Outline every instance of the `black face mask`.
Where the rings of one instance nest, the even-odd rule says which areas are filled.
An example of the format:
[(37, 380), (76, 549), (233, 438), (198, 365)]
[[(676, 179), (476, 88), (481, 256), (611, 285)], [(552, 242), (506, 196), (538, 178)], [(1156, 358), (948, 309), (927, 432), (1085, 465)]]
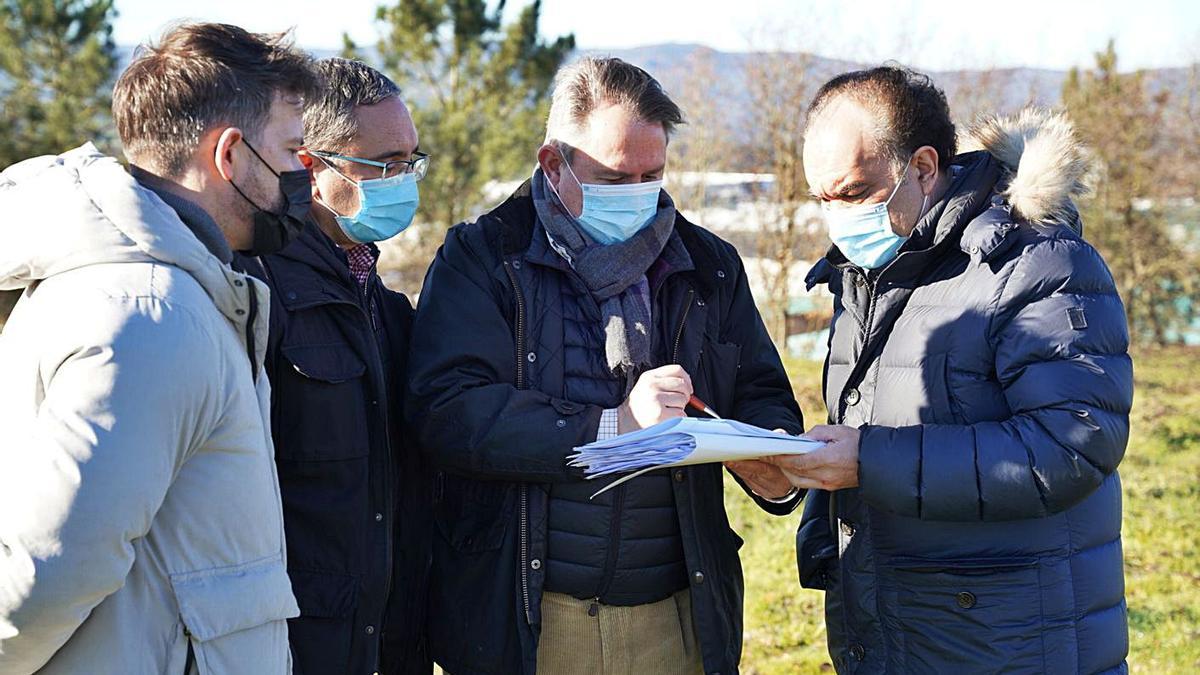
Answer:
[(284, 197), (284, 204), (282, 214), (265, 210), (248, 197), (236, 184), (231, 183), (235, 189), (255, 210), (253, 221), (253, 239), (251, 248), (242, 252), (255, 257), (279, 252), (302, 231), (311, 207), (310, 173), (305, 169), (293, 171), (277, 172), (262, 157), (244, 137), (245, 146), (278, 178), (279, 188)]

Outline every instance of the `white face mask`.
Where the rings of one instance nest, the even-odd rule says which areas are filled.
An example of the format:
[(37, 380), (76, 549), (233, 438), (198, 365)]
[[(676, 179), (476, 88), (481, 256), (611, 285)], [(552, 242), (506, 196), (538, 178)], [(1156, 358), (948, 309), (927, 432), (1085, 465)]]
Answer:
[[(563, 164), (570, 175), (580, 186), (583, 198), (582, 213), (575, 219), (581, 228), (599, 244), (608, 245), (628, 240), (653, 220), (658, 210), (658, 198), (663, 185), (663, 180), (633, 184), (604, 185), (598, 184), (583, 184), (575, 175), (569, 164), (563, 156)], [(547, 181), (555, 195), (559, 196), (553, 184)]]

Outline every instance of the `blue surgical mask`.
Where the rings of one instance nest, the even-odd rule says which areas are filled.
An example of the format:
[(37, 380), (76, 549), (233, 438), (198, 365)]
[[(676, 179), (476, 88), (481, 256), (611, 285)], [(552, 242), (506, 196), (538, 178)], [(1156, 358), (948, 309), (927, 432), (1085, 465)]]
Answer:
[[(580, 185), (583, 198), (583, 210), (576, 220), (582, 229), (593, 239), (601, 245), (610, 245), (628, 240), (652, 221), (657, 212), (659, 195), (663, 184), (663, 180), (633, 184), (606, 185), (581, 183), (564, 157), (563, 164), (576, 182)], [(552, 183), (547, 181), (557, 197), (557, 191)]]
[[(826, 206), (823, 210), (824, 219), (828, 227), (830, 238), (847, 259), (861, 268), (874, 270), (884, 266), (893, 260), (908, 237), (894, 233), (887, 208), (908, 176), (909, 163), (889, 198), (882, 203), (836, 208)], [(928, 200), (927, 195), (920, 211), (923, 216)]]
[(348, 239), (361, 244), (382, 241), (396, 236), (411, 225), (419, 204), (419, 194), (415, 174), (405, 173), (385, 178), (354, 181), (327, 163), (340, 177), (356, 185), (359, 198), (359, 209), (353, 216), (342, 216), (323, 202), (318, 202), (334, 214), (336, 222)]

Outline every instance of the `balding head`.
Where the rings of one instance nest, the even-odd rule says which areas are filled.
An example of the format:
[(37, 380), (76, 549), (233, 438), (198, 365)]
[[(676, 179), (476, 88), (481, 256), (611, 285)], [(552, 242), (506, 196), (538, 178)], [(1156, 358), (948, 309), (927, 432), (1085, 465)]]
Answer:
[(806, 127), (806, 139), (814, 128), (833, 121), (852, 103), (867, 114), (863, 124), (877, 150), (899, 169), (918, 148), (928, 145), (938, 153), (939, 168), (944, 170), (953, 158), (956, 150), (955, 130), (945, 95), (926, 76), (901, 67), (885, 66), (872, 69), (845, 73), (834, 78), (821, 87), (808, 108)]
[(946, 171), (955, 153), (954, 129), (944, 95), (925, 77), (900, 68), (885, 67), (839, 75), (821, 88), (809, 108), (803, 154), (805, 174), (814, 196), (832, 209), (882, 203), (895, 193), (887, 208), (894, 233), (909, 236), (927, 205), (939, 199), (947, 184)]

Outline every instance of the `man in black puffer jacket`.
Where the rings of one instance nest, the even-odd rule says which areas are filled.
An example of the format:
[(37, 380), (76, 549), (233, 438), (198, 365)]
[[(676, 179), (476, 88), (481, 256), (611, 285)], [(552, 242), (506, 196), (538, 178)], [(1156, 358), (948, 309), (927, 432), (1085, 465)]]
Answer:
[(810, 109), (804, 160), (811, 186), (825, 204), (833, 247), (809, 277), (810, 284), (829, 284), (835, 302), (824, 389), (832, 425), (809, 433), (831, 444), (810, 456), (779, 459), (799, 487), (813, 488), (797, 538), (801, 582), (825, 590), (829, 649), (841, 673), (1041, 672), (1072, 673), (1124, 672), (1128, 642), (1120, 539), (1121, 499), (1117, 468), (1126, 448), (1133, 382), (1125, 315), (1111, 275), (1099, 254), (1084, 239), (1072, 201), (1086, 167), (1069, 123), (1061, 116), (1027, 111), (1014, 119), (985, 121), (970, 134), (982, 150), (955, 156), (955, 137), (944, 96), (925, 77), (888, 67), (838, 76), (822, 88)]
[[(732, 246), (683, 219), (661, 187), (668, 133), (682, 119), (679, 110), (646, 72), (616, 59), (584, 58), (559, 74), (547, 134), (533, 178), (501, 205), (478, 220), (451, 229), (429, 272), (415, 317), (410, 364), (410, 420), (436, 470), (430, 640), (435, 660), (454, 675), (527, 673), (736, 673), (741, 649), (742, 579), (737, 538), (724, 512), (722, 466), (712, 464), (651, 472), (590, 500), (598, 488), (565, 466), (571, 449), (605, 436), (683, 415), (688, 396), (693, 392), (726, 417), (798, 434), (802, 421), (784, 370), (754, 305), (741, 261)], [(785, 476), (773, 465), (752, 463), (735, 467), (770, 512), (787, 513), (798, 503)]]

